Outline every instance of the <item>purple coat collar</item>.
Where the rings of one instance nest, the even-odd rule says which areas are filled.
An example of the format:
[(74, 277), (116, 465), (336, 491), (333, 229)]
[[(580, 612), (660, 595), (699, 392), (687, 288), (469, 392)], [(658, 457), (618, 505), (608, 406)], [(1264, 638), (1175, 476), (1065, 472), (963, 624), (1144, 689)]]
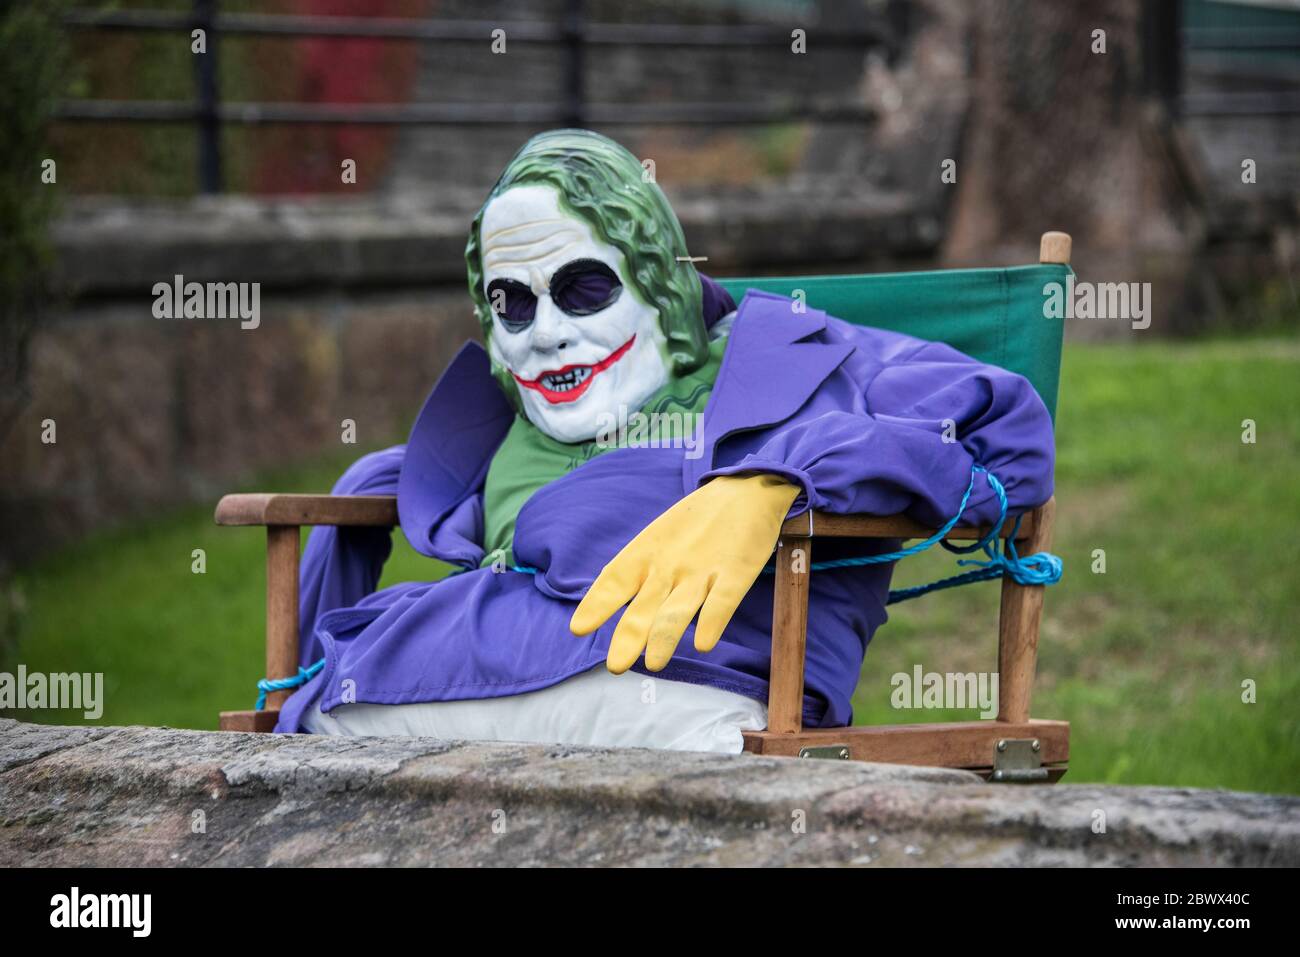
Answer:
[(717, 444), (730, 435), (777, 424), (793, 416), (855, 349), (852, 345), (823, 342), (816, 338), (826, 327), (827, 315), (819, 310), (794, 311), (795, 301), (778, 295), (750, 290), (740, 303), (714, 389), (704, 411), (702, 456), (686, 459), (683, 478), (684, 494), (696, 489), (702, 476), (712, 468)]
[(510, 427), (515, 412), (491, 373), (488, 355), (480, 344), (467, 341), (439, 378), (412, 427), (398, 482), (398, 510), (401, 529), (416, 552), (450, 561), (473, 560), (474, 542), (448, 542), (437, 534), (444, 519), (483, 484), (492, 457)]
[[(481, 488), (493, 454), (504, 439), (515, 413), (491, 373), (487, 352), (476, 342), (465, 343), (433, 388), (412, 428), (398, 484), (398, 508), (401, 527), (411, 545), (423, 554), (451, 561), (470, 559), (474, 544), (439, 532), (443, 521)], [(827, 324), (826, 313), (810, 308), (798, 313), (789, 298), (750, 290), (739, 306), (716, 383), (704, 413), (701, 457), (684, 459), (683, 494), (692, 491), (712, 465), (717, 444), (731, 434), (774, 425), (794, 415), (854, 350), (848, 343), (829, 343), (817, 338)]]

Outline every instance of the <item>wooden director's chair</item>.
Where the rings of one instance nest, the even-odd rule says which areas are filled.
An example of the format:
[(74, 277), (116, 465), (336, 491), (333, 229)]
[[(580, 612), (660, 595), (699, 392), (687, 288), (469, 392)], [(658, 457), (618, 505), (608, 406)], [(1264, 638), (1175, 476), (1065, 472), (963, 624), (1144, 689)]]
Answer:
[[(969, 769), (998, 782), (1054, 782), (1064, 774), (1068, 763), (1069, 722), (1031, 719), (1029, 713), (1045, 587), (1020, 585), (1007, 576), (1002, 582), (999, 630), (999, 712), (996, 720), (813, 729), (801, 728), (812, 542), (814, 538), (921, 539), (937, 532), (901, 516), (838, 515), (818, 512), (786, 521), (777, 546), (768, 729), (744, 734), (746, 752), (777, 756), (844, 759)], [(1018, 372), (1030, 380), (1054, 416), (1059, 378), (1063, 320), (1044, 316), (1045, 284), (1064, 281), (1070, 273), (1071, 237), (1051, 231), (1041, 236), (1040, 265), (1013, 268), (721, 281), (739, 302), (747, 288), (804, 296), (809, 305), (851, 322), (885, 328), (947, 343), (977, 359)], [(394, 496), (346, 496), (260, 493), (224, 496), (216, 510), (217, 525), (267, 527), (267, 677), (292, 677), (298, 669), (300, 527), (306, 525), (394, 527), (399, 523)], [(1055, 508), (1054, 499), (1022, 517), (1015, 544), (1022, 557), (1050, 547)], [(221, 730), (271, 732), (289, 690), (268, 693), (265, 710), (221, 712)], [(951, 542), (977, 542), (989, 529), (958, 526), (946, 537)], [(797, 548), (805, 551), (797, 572), (790, 556)], [(1003, 539), (1011, 533), (1010, 521), (1001, 531)]]

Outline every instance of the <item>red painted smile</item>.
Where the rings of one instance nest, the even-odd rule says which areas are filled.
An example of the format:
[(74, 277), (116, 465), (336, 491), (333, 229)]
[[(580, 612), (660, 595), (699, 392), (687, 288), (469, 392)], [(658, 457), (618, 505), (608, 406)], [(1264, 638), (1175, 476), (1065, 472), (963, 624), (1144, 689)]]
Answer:
[(523, 379), (512, 371), (512, 375), (520, 386), (538, 391), (548, 402), (555, 404), (574, 402), (585, 393), (597, 375), (610, 367), (629, 351), (635, 341), (634, 336), (604, 359), (594, 365), (576, 364), (565, 366), (558, 370), (545, 372), (532, 380)]

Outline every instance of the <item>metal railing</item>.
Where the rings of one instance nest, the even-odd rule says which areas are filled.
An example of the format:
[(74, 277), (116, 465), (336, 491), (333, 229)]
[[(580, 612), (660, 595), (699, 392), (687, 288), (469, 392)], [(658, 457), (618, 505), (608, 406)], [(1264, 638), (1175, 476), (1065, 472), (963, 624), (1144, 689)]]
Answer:
[[(203, 193), (220, 193), (222, 181), (221, 129), (224, 124), (334, 124), (447, 126), (570, 126), (762, 124), (785, 121), (870, 122), (874, 112), (857, 103), (829, 103), (817, 98), (772, 95), (761, 103), (701, 102), (682, 104), (591, 103), (587, 97), (586, 52), (588, 47), (649, 46), (689, 48), (790, 48), (792, 30), (762, 25), (691, 25), (595, 23), (587, 20), (584, 0), (568, 0), (565, 13), (556, 23), (234, 13), (219, 13), (216, 0), (195, 0), (189, 13), (146, 10), (96, 11), (76, 8), (63, 17), (67, 27), (80, 30), (179, 32), (205, 31), (205, 53), (195, 55), (195, 98), (190, 101), (68, 100), (54, 114), (61, 121), (193, 123), (198, 135), (198, 182)], [(561, 47), (565, 58), (564, 87), (555, 101), (506, 104), (450, 103), (368, 104), (221, 102), (217, 85), (220, 39), (226, 36), (303, 37), (490, 44), (494, 30), (504, 30), (509, 42)], [(809, 47), (895, 51), (894, 31), (885, 24), (857, 29), (829, 28), (823, 33), (803, 26)]]

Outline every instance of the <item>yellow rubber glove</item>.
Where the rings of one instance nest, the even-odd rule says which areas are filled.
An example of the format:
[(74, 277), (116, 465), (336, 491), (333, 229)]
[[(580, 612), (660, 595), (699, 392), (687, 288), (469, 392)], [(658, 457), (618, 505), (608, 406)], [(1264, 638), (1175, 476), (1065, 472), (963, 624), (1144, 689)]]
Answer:
[(618, 675), (628, 670), (644, 652), (647, 670), (663, 670), (692, 619), (699, 613), (694, 642), (697, 652), (712, 651), (740, 603), (773, 552), (784, 518), (801, 489), (772, 474), (718, 477), (683, 498), (648, 525), (605, 566), (572, 616), (570, 630), (579, 637), (592, 633), (625, 604), (631, 603), (615, 630), (607, 657), (608, 670)]

